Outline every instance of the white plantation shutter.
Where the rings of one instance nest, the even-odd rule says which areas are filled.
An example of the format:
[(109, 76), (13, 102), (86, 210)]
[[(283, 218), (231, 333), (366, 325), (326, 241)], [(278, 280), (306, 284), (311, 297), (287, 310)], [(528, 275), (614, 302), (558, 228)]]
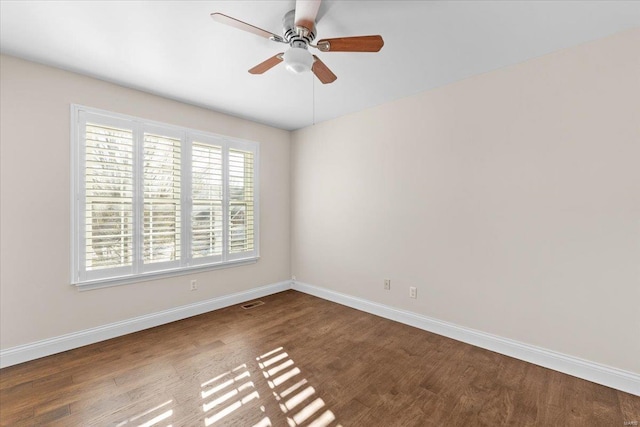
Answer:
[(229, 226), (228, 231), (228, 248), (231, 258), (236, 254), (241, 254), (254, 251), (254, 156), (253, 152), (234, 149), (230, 149), (228, 156), (228, 180), (229, 184), (228, 211)]
[(222, 147), (194, 141), (191, 148), (192, 152), (192, 158), (191, 165), (192, 169), (191, 182), (192, 189), (191, 238), (191, 257), (200, 258), (221, 255), (223, 250), (223, 180)]
[(122, 129), (109, 126), (87, 123), (85, 129), (85, 174), (84, 182), (86, 202), (84, 212), (84, 222), (85, 232), (83, 253), (87, 271), (118, 267), (132, 266), (133, 260), (133, 132), (129, 129)]
[(250, 142), (235, 140), (191, 130), (79, 106), (72, 106), (73, 223), (72, 272), (73, 283), (84, 289), (138, 281), (142, 278), (180, 274), (195, 270), (216, 268), (258, 261), (258, 207), (257, 174), (258, 144)]
[(180, 260), (181, 242), (181, 140), (145, 132), (144, 137), (143, 164), (144, 187), (143, 194), (144, 200), (143, 233), (143, 259), (145, 264)]

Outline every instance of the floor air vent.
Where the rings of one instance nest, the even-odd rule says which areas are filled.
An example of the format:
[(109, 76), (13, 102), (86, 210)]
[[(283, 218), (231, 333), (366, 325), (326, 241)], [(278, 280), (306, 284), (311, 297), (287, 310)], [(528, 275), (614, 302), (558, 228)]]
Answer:
[(244, 309), (251, 309), (264, 304), (264, 302), (260, 301), (254, 301), (242, 305), (240, 306)]

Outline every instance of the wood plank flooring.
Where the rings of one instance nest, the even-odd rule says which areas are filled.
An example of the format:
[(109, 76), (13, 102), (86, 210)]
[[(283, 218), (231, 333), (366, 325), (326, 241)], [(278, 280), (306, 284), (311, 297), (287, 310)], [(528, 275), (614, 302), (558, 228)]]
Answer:
[(288, 291), (260, 299), (266, 303), (247, 311), (235, 306), (0, 370), (0, 425), (5, 426), (228, 426), (501, 426), (620, 426), (640, 420), (640, 397), (624, 393), (294, 291)]

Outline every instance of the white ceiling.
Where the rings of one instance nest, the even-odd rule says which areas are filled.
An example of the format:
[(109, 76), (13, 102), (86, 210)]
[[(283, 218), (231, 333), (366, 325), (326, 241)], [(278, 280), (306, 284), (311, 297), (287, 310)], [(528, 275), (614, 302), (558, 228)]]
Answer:
[(310, 74), (291, 75), (282, 64), (261, 76), (250, 75), (246, 70), (288, 47), (215, 22), (208, 15), (218, 11), (281, 35), (282, 16), (294, 7), (295, 1), (14, 1), (0, 0), (0, 48), (3, 53), (59, 67), (178, 100), (285, 129), (296, 129), (400, 98), (624, 30), (640, 26), (640, 1), (324, 1), (317, 27), (318, 39), (345, 36), (381, 34), (386, 43), (380, 53), (317, 53), (339, 78), (334, 84), (323, 85)]

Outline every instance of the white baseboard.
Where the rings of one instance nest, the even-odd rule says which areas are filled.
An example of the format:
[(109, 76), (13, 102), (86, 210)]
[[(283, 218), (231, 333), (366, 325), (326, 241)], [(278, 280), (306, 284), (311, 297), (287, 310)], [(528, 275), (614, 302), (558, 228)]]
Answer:
[(292, 289), (382, 317), (538, 365), (626, 392), (640, 396), (640, 375), (516, 341), (475, 330), (407, 311), (326, 289), (299, 282), (284, 281), (278, 283), (215, 298), (90, 329), (6, 349), (0, 351), (0, 368), (6, 367), (157, 326), (287, 290)]
[(291, 289), (291, 281), (285, 281), (245, 291), (223, 296), (138, 317), (52, 338), (10, 348), (0, 351), (0, 368), (10, 366), (87, 345), (168, 323), (269, 295)]
[(418, 314), (393, 308), (385, 305), (296, 281), (292, 285), (293, 289), (302, 292), (327, 300), (431, 332), (515, 358), (583, 379), (636, 395), (640, 396), (640, 375), (549, 350), (453, 324)]

